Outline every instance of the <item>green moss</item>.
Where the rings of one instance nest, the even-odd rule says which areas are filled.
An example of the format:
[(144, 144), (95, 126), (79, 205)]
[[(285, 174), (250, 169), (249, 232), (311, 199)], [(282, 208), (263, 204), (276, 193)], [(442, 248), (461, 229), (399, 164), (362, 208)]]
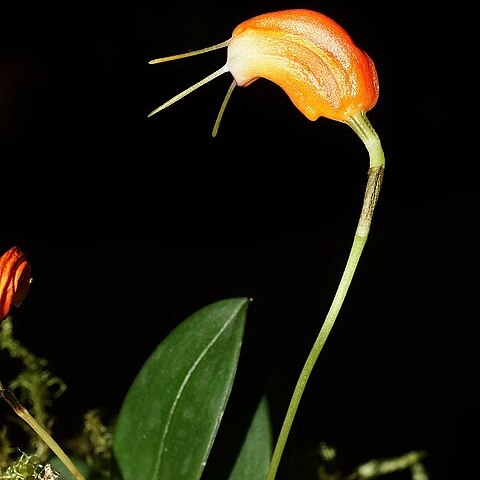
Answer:
[(0, 471), (0, 480), (53, 480), (57, 477), (54, 472), (50, 470), (49, 466), (41, 463), (39, 458), (34, 455), (28, 455), (22, 452), (20, 456), (5, 469)]
[[(58, 377), (52, 374), (48, 368), (48, 361), (35, 355), (14, 338), (11, 317), (7, 317), (0, 326), (0, 350), (4, 351), (12, 358), (20, 362), (21, 370), (17, 377), (9, 381), (9, 388), (14, 391), (20, 402), (27, 406), (32, 416), (50, 433), (54, 420), (53, 416), (49, 411), (53, 400), (63, 393), (67, 385)], [(48, 457), (49, 449), (41, 439), (25, 424), (20, 423), (30, 437), (32, 447), (36, 457), (43, 461)], [(0, 466), (8, 464), (13, 452), (6, 431), (0, 437)]]

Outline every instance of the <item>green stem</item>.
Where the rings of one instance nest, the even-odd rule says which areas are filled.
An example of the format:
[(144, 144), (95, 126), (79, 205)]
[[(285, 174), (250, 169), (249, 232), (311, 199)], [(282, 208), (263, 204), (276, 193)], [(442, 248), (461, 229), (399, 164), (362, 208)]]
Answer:
[(16, 414), (30, 426), (39, 436), (65, 466), (76, 480), (85, 480), (81, 473), (70, 459), (48, 432), (44, 429), (28, 411), (18, 400), (12, 390), (8, 388), (4, 388), (0, 381), (0, 398), (2, 398), (9, 404)]
[(349, 119), (348, 123), (361, 139), (368, 150), (370, 161), (370, 165), (364, 199), (359, 221), (349, 256), (336, 292), (324, 322), (303, 367), (292, 395), (288, 409), (275, 447), (266, 480), (274, 480), (297, 410), (308, 380), (320, 353), (334, 324), (346, 296), (367, 239), (374, 211), (382, 184), (385, 160), (383, 150), (378, 136), (364, 113), (362, 112)]

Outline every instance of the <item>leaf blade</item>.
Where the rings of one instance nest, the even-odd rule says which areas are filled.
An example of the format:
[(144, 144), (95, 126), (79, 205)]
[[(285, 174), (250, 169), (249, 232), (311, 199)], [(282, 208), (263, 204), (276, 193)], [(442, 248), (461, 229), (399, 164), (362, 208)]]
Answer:
[(273, 451), (273, 440), (269, 407), (265, 394), (260, 400), (234, 466), (227, 480), (265, 480), (267, 475), (271, 458)]
[(195, 312), (182, 322), (161, 342), (142, 367), (128, 391), (121, 409), (114, 433), (113, 452), (123, 480), (198, 480), (202, 474), (223, 414), (233, 383), (242, 342), (248, 299), (241, 297), (218, 301)]

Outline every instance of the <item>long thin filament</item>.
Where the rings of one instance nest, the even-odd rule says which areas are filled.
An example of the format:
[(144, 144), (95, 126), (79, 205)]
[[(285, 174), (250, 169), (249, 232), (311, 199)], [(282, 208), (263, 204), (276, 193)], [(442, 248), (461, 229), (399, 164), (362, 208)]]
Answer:
[(147, 63), (151, 64), (155, 64), (184, 58), (201, 54), (205, 53), (222, 48), (228, 46), (231, 39), (212, 46), (197, 50), (169, 56), (159, 58), (151, 60)]
[(216, 119), (212, 132), (212, 137), (215, 137), (217, 135), (220, 123), (222, 118), (227, 104), (236, 85), (237, 85), (235, 80), (233, 80), (229, 87), (229, 88), (223, 101)]
[(223, 67), (191, 86), (186, 89), (173, 97), (169, 100), (164, 103), (148, 114), (148, 117), (150, 117), (162, 110), (168, 107), (182, 98), (186, 96), (198, 88), (202, 86), (223, 74), (229, 71), (227, 66), (225, 64)]

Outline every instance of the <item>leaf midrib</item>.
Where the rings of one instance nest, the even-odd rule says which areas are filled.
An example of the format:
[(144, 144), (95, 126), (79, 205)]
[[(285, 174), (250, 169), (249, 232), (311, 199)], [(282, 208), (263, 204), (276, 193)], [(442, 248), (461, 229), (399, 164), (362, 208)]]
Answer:
[(229, 320), (225, 322), (223, 326), (211, 341), (207, 345), (201, 353), (188, 371), (180, 387), (167, 417), (165, 428), (160, 443), (159, 454), (153, 473), (152, 479), (157, 478), (159, 472), (164, 451), (166, 438), (168, 434), (171, 423), (175, 413), (176, 408), (185, 388), (194, 372), (202, 360), (218, 339), (233, 320), (237, 316), (239, 311), (243, 308), (243, 303), (231, 316)]

